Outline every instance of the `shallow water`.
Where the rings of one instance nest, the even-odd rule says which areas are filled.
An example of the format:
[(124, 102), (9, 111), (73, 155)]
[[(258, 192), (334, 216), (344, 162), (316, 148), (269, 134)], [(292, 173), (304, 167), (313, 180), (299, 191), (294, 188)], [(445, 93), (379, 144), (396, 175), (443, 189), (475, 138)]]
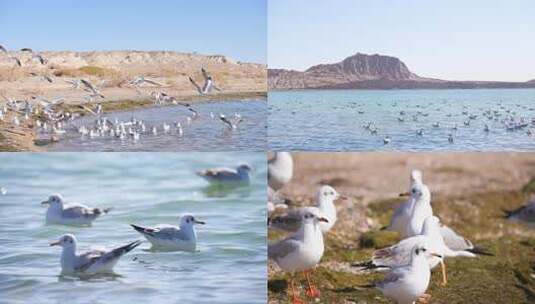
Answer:
[[(201, 114), (188, 125), (186, 117), (192, 113), (182, 106), (171, 106), (155, 107), (109, 113), (103, 115), (112, 121), (116, 118), (121, 121), (127, 121), (134, 117), (145, 121), (148, 127), (146, 133), (141, 135), (137, 142), (129, 138), (124, 140), (110, 137), (101, 137), (91, 138), (87, 135), (83, 137), (71, 128), (66, 128), (72, 130), (64, 136), (60, 142), (50, 146), (48, 149), (52, 151), (266, 151), (266, 139), (267, 107), (265, 100), (250, 101), (203, 102), (194, 104), (193, 108)], [(236, 130), (229, 130), (218, 118), (220, 112), (230, 118), (236, 111), (244, 118)], [(179, 121), (183, 127), (183, 134), (180, 138), (172, 126), (172, 134), (164, 134), (162, 127), (164, 122), (171, 125)], [(83, 125), (94, 125), (95, 116), (87, 116), (73, 121), (71, 125), (77, 127)], [(158, 135), (152, 135), (149, 125), (158, 127)], [(210, 116), (210, 111), (216, 116), (213, 120)]]
[[(525, 129), (507, 132), (502, 122), (488, 119), (482, 116), (482, 112), (489, 109), (496, 109), (502, 114), (500, 120), (509, 114), (504, 111), (509, 110), (517, 117), (523, 116), (530, 120), (535, 117), (535, 89), (477, 89), (473, 90), (321, 90), (269, 92), (268, 141), (271, 150), (297, 150), (334, 151), (355, 150), (359, 151), (392, 150), (415, 151), (424, 150), (467, 151), (535, 151), (535, 136), (528, 136)], [(373, 135), (362, 126), (372, 120), (379, 129), (377, 135)], [(477, 119), (471, 121), (470, 126), (465, 126), (464, 122), (469, 118), (464, 112), (478, 115)], [(405, 111), (405, 122), (399, 122), (400, 111)], [(419, 115), (416, 122), (411, 119), (419, 111), (429, 116)], [(388, 135), (392, 141), (385, 146), (382, 139)], [(454, 136), (454, 142), (449, 144), (448, 137), (449, 132)], [(416, 133), (420, 128), (424, 129), (424, 135), (419, 137)], [(485, 123), (489, 124), (490, 132), (486, 133), (483, 128)], [(440, 127), (436, 128), (431, 125), (438, 120)], [(451, 129), (456, 123), (458, 127), (457, 132)]]
[[(0, 185), (8, 190), (6, 195), (0, 197), (0, 303), (136, 303), (141, 301), (148, 303), (266, 303), (266, 231), (265, 227), (266, 167), (264, 153), (32, 153), (0, 153)], [(84, 280), (60, 276), (60, 248), (47, 245), (64, 233), (75, 233), (82, 251), (94, 245), (115, 246), (143, 238), (129, 226), (130, 222), (146, 225), (161, 223), (178, 224), (178, 215), (189, 211), (199, 219), (206, 221), (206, 225), (198, 227), (198, 252), (150, 252), (146, 242), (122, 258), (114, 269), (119, 277), (103, 277)], [(91, 228), (44, 225), (45, 209), (39, 204), (54, 192), (60, 192), (67, 201), (76, 201), (93, 206), (114, 208), (110, 213), (96, 220)], [(205, 181), (194, 174), (196, 170), (224, 165), (232, 166), (240, 162), (247, 162), (255, 168), (251, 186), (222, 191), (208, 187)]]

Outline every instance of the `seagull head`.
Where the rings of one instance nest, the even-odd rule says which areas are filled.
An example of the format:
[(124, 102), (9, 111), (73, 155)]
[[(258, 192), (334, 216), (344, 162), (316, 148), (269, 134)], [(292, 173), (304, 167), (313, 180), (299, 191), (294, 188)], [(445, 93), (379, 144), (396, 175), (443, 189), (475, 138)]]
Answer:
[(328, 185), (324, 185), (322, 186), (321, 186), (317, 194), (317, 199), (318, 203), (320, 203), (328, 201), (333, 202), (333, 201), (339, 199), (337, 198), (341, 198), (340, 194), (332, 187)]
[(244, 164), (240, 164), (237, 169), (238, 172), (248, 173), (253, 170), (252, 169), (252, 168), (249, 164), (243, 163)]
[(412, 170), (410, 174), (410, 180), (411, 184), (418, 183), (422, 183), (422, 172), (419, 170)]
[(56, 206), (62, 206), (63, 204), (63, 197), (60, 195), (62, 194), (53, 194), (48, 198), (49, 199), (40, 203), (43, 205), (48, 205), (53, 207)]
[(62, 236), (56, 241), (50, 243), (50, 246), (60, 246), (64, 248), (75, 248), (77, 240), (73, 234), (66, 234)]
[(415, 246), (414, 247), (412, 253), (412, 258), (415, 259), (421, 259), (421, 258), (425, 259), (430, 256), (438, 257), (438, 258), (442, 259), (443, 257), (442, 255), (435, 252), (431, 252), (425, 244), (420, 244)]
[(190, 214), (187, 214), (180, 217), (180, 225), (181, 227), (188, 226), (193, 226), (197, 224), (199, 224), (203, 225), (206, 223), (203, 221), (197, 220), (194, 216)]

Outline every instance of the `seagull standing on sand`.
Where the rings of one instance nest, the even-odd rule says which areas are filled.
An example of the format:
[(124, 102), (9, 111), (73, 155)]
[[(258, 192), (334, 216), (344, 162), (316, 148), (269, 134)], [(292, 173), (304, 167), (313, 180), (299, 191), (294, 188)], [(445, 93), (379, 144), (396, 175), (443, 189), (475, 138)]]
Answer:
[(291, 154), (288, 152), (275, 152), (273, 158), (268, 161), (268, 183), (269, 187), (276, 191), (280, 190), (282, 187), (290, 181), (293, 175), (293, 160)]
[[(295, 233), (289, 237), (280, 241), (268, 245), (268, 257), (277, 263), (277, 264), (283, 271), (292, 273), (304, 271), (308, 283), (307, 296), (315, 298), (320, 296), (319, 290), (313, 286), (309, 276), (308, 271), (313, 269), (320, 261), (323, 255), (324, 249), (323, 235), (319, 224), (322, 222), (329, 222), (326, 218), (321, 216), (316, 208), (309, 208), (302, 213), (302, 223), (300, 229)], [(290, 293), (293, 303), (302, 303), (295, 289), (293, 277), (290, 280)]]
[(112, 208), (107, 208), (103, 209), (99, 208), (91, 208), (81, 204), (72, 203), (68, 204), (65, 203), (63, 197), (59, 194), (52, 194), (47, 200), (40, 203), (43, 205), (48, 205), (46, 216), (46, 224), (53, 224), (70, 225), (79, 226), (91, 226), (92, 222), (102, 215), (108, 213)]
[(154, 248), (157, 248), (186, 251), (195, 251), (196, 249), (197, 236), (194, 225), (199, 224), (204, 225), (205, 222), (197, 220), (194, 216), (189, 214), (180, 217), (180, 222), (179, 227), (164, 224), (153, 227), (143, 227), (136, 225), (131, 225), (134, 229), (140, 233), (151, 243)]
[(384, 280), (374, 285), (379, 289), (384, 295), (392, 299), (399, 304), (412, 304), (417, 301), (427, 303), (431, 296), (425, 293), (428, 287), (430, 280), (430, 269), (427, 260), (428, 256), (434, 256), (438, 258), (442, 258), (439, 254), (429, 251), (426, 247), (416, 245), (411, 252), (410, 263), (399, 267), (394, 268), (388, 272)]
[(205, 95), (211, 92), (212, 89), (219, 91), (221, 91), (222, 90), (215, 86), (212, 76), (208, 74), (206, 70), (203, 68), (201, 68), (201, 71), (204, 78), (205, 82), (202, 88), (190, 77), (189, 78), (189, 79), (192, 84), (196, 89), (200, 95)]
[(198, 175), (202, 177), (209, 182), (213, 184), (250, 184), (250, 172), (252, 171), (252, 167), (247, 164), (240, 164), (236, 169), (224, 168), (218, 168), (202, 170), (197, 172), (197, 176)]
[(337, 220), (337, 211), (334, 202), (334, 201), (341, 197), (333, 187), (326, 185), (321, 186), (317, 194), (316, 203), (316, 207), (311, 207), (299, 208), (291, 210), (286, 215), (277, 216), (269, 220), (269, 227), (272, 228), (285, 231), (297, 231), (301, 225), (303, 213), (312, 210), (309, 208), (316, 208), (321, 216), (327, 219), (329, 222), (321, 222), (319, 223), (322, 233), (326, 233), (333, 227)]
[(64, 234), (58, 241), (50, 243), (50, 246), (62, 246), (61, 262), (62, 274), (83, 274), (90, 275), (100, 273), (113, 273), (113, 268), (122, 256), (129, 252), (141, 244), (141, 241), (135, 241), (123, 246), (110, 250), (91, 250), (84, 253), (77, 253), (77, 241), (74, 235), (70, 234)]

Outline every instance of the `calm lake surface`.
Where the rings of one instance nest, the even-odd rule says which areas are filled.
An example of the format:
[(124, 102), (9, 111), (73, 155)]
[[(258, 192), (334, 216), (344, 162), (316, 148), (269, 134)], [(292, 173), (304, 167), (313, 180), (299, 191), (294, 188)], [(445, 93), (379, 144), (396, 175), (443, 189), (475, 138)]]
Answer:
[[(263, 303), (267, 303), (266, 292), (266, 162), (265, 153), (25, 153), (0, 153), (0, 185), (8, 191), (0, 197), (0, 303)], [(146, 242), (122, 258), (113, 270), (121, 276), (82, 280), (78, 278), (60, 276), (60, 247), (49, 247), (49, 243), (65, 233), (75, 233), (81, 250), (97, 245), (112, 247), (143, 238), (129, 226), (130, 222), (147, 225), (162, 223), (178, 225), (178, 215), (191, 212), (199, 219), (206, 221), (206, 225), (198, 227), (198, 252), (152, 252), (147, 250), (151, 246)], [(96, 220), (91, 228), (44, 225), (46, 209), (39, 204), (55, 191), (61, 193), (67, 201), (78, 202), (97, 207), (113, 207), (110, 213)], [(221, 166), (232, 166), (245, 161), (254, 167), (252, 182), (249, 187), (222, 190), (209, 187), (205, 181), (194, 174), (196, 170)]]
[[(259, 151), (265, 151), (267, 146), (266, 140), (267, 126), (267, 101), (257, 100), (259, 101), (246, 101), (202, 102), (193, 104), (193, 108), (199, 112), (199, 117), (188, 124), (187, 119), (191, 114), (184, 106), (171, 106), (155, 107), (126, 111), (106, 113), (102, 116), (113, 122), (116, 118), (120, 121), (128, 121), (132, 118), (145, 121), (147, 128), (146, 134), (141, 134), (139, 141), (135, 141), (130, 138), (123, 140), (113, 137), (96, 137), (82, 136), (71, 127), (94, 125), (95, 117), (90, 115), (73, 121), (67, 129), (68, 133), (62, 136), (63, 140), (46, 148), (52, 151)], [(218, 118), (220, 113), (231, 119), (236, 112), (244, 118), (236, 130), (230, 130)], [(174, 122), (180, 122), (184, 132), (181, 137), (177, 135), (173, 126)], [(172, 125), (170, 134), (163, 134), (163, 122)], [(159, 135), (152, 135), (151, 126), (157, 126)], [(214, 120), (210, 116), (211, 111), (215, 115)]]
[[(343, 151), (348, 150), (366, 151), (377, 150), (431, 151), (435, 150), (454, 151), (535, 151), (535, 135), (529, 136), (527, 132), (530, 127), (535, 134), (535, 126), (530, 123), (535, 117), (535, 89), (476, 89), (472, 90), (322, 90), (269, 92), (268, 142), (271, 150)], [(530, 126), (510, 131), (506, 129), (504, 120), (519, 122), (522, 116)], [(371, 123), (378, 131), (374, 134), (364, 127)], [(384, 145), (384, 139), (387, 135), (390, 139), (390, 143)], [(451, 144), (448, 139), (451, 132), (453, 139)], [(416, 134), (421, 128), (423, 135)], [(433, 126), (436, 122), (440, 123), (438, 127)], [(488, 124), (488, 133), (484, 128)], [(453, 129), (457, 124), (457, 130)]]

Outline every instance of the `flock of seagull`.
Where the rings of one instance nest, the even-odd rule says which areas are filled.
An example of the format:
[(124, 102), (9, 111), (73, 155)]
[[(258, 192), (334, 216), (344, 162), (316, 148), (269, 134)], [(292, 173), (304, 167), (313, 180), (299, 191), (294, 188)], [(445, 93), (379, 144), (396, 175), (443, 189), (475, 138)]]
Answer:
[[(386, 272), (384, 280), (364, 287), (376, 287), (386, 296), (401, 304), (420, 302), (427, 303), (431, 297), (426, 291), (430, 282), (430, 270), (441, 264), (443, 286), (447, 285), (447, 278), (445, 260), (449, 258), (458, 257), (474, 258), (478, 256), (489, 256), (494, 255), (483, 248), (477, 246), (442, 223), (434, 213), (431, 203), (431, 193), (423, 180), (421, 170), (412, 170), (410, 176), (409, 192), (401, 194), (410, 198), (396, 209), (388, 226), (381, 229), (399, 232), (402, 241), (391, 246), (374, 251), (369, 260), (356, 262), (351, 265), (361, 270), (370, 270)], [(277, 152), (268, 165), (268, 228), (289, 233), (288, 237), (268, 244), (268, 257), (276, 263), (280, 269), (291, 274), (289, 281), (289, 296), (294, 304), (304, 303), (294, 282), (294, 274), (302, 272), (307, 281), (306, 296), (312, 298), (320, 298), (320, 292), (311, 279), (311, 274), (322, 258), (325, 249), (324, 240), (327, 232), (331, 230), (337, 220), (335, 201), (343, 197), (332, 187), (324, 185), (319, 188), (314, 206), (295, 208), (289, 208), (279, 196), (278, 192), (293, 176), (293, 162), (289, 152)], [(512, 211), (506, 211), (505, 218), (525, 222), (535, 227), (535, 200), (527, 205)]]
[[(35, 118), (35, 123), (38, 133), (46, 136), (35, 141), (39, 145), (45, 145), (57, 141), (68, 133), (78, 134), (83, 138), (116, 138), (122, 140), (130, 139), (137, 142), (142, 136), (165, 134), (175, 134), (179, 137), (183, 136), (185, 128), (198, 118), (200, 114), (191, 104), (178, 101), (177, 98), (162, 91), (152, 91), (146, 96), (158, 106), (169, 105), (178, 105), (186, 108), (190, 114), (186, 118), (185, 123), (178, 120), (171, 122), (164, 122), (160, 125), (149, 125), (145, 122), (132, 116), (130, 120), (125, 121), (113, 120), (103, 115), (103, 107), (100, 101), (106, 99), (98, 86), (85, 78), (64, 80), (71, 85), (73, 90), (81, 90), (86, 103), (78, 106), (96, 117), (92, 124), (77, 126), (70, 123), (81, 114), (65, 111), (60, 107), (65, 101), (65, 97), (59, 97), (52, 99), (47, 99), (41, 96), (32, 96), (26, 100), (13, 99), (2, 95), (5, 101), (0, 108), (0, 121), (4, 121), (9, 110), (13, 113), (10, 121), (13, 125), (18, 126), (25, 121)], [(204, 81), (202, 87), (190, 76), (189, 80), (199, 95), (207, 95), (214, 91), (222, 91), (215, 84), (213, 77), (202, 67), (201, 71)], [(212, 120), (218, 119), (228, 130), (236, 130), (243, 120), (242, 115), (236, 112), (231, 116), (220, 113), (218, 117), (211, 111), (209, 115)], [(150, 85), (154, 87), (162, 87), (160, 83), (140, 75), (127, 82), (127, 86), (133, 88), (140, 94), (146, 94), (141, 89), (144, 84)], [(41, 65), (45, 65), (49, 62), (44, 56), (28, 48), (22, 48), (21, 52), (30, 53), (32, 60), (37, 60)], [(16, 66), (22, 67), (21, 60), (7, 51), (7, 49), (0, 45), (0, 50), (13, 60)], [(52, 83), (56, 80), (48, 75), (42, 75), (42, 79), (47, 82)], [(34, 76), (40, 76), (35, 73), (30, 74)], [(103, 80), (100, 87), (107, 81)]]
[[(62, 275), (92, 276), (98, 274), (113, 274), (113, 268), (124, 255), (142, 244), (141, 240), (132, 241), (125, 245), (110, 249), (96, 247), (84, 252), (77, 251), (78, 240), (74, 235), (69, 233), (61, 236), (57, 241), (51, 242), (50, 246), (62, 246), (60, 261)], [(186, 213), (179, 217), (179, 226), (164, 224), (149, 227), (135, 224), (131, 224), (132, 228), (143, 236), (151, 245), (152, 251), (187, 251), (192, 252), (196, 251), (197, 237), (195, 225), (205, 225), (205, 222), (198, 219), (191, 214)], [(59, 225), (83, 227), (92, 227), (94, 221), (110, 213), (113, 208), (105, 208), (91, 207), (78, 203), (66, 201), (61, 194), (53, 194), (40, 204), (47, 207), (45, 221), (47, 225)], [(217, 185), (246, 186), (250, 185), (250, 175), (252, 168), (249, 164), (241, 164), (235, 169), (225, 167), (203, 170), (196, 173), (212, 184)], [(2, 195), (7, 195), (7, 189), (2, 186)]]
[[(431, 109), (436, 105), (431, 102), (427, 104), (417, 104), (413, 110), (404, 109), (399, 111), (396, 120), (398, 124), (408, 124), (412, 122), (417, 125), (413, 135), (421, 137), (434, 130), (444, 129), (448, 130), (447, 136), (446, 140), (450, 143), (454, 143), (457, 132), (462, 128), (472, 128), (473, 131), (480, 127), (484, 133), (489, 134), (493, 131), (492, 124), (496, 124), (501, 127), (495, 127), (510, 132), (515, 132), (524, 130), (527, 135), (531, 136), (535, 135), (535, 115), (530, 120), (526, 115), (530, 112), (535, 112), (535, 107), (523, 104), (508, 105), (500, 101), (486, 108), (481, 107), (474, 109), (464, 104), (460, 113), (453, 113), (449, 112), (445, 115), (446, 121), (434, 121), (427, 127), (422, 127), (419, 121), (428, 117), (433, 110), (440, 112), (446, 110), (441, 106)], [(377, 122), (373, 121), (367, 121), (362, 124), (362, 128), (367, 131), (371, 135), (376, 135), (383, 134), (383, 144), (387, 145), (391, 143), (393, 139), (391, 135), (377, 126)], [(350, 104), (350, 108), (358, 108), (357, 113), (362, 114), (366, 113), (362, 108), (366, 104), (360, 104), (355, 102)], [(399, 106), (397, 102), (393, 102), (392, 107), (396, 108)], [(457, 120), (461, 117), (459, 122), (452, 122), (452, 120)], [(476, 124), (478, 120), (482, 123)]]

